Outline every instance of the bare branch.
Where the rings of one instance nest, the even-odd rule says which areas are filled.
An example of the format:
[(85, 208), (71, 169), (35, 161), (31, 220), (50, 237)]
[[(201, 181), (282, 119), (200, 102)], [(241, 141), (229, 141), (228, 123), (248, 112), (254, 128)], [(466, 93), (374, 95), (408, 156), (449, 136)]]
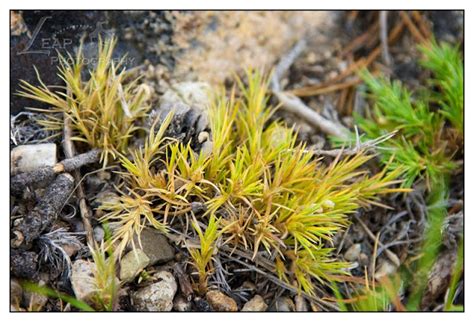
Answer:
[(29, 185), (41, 182), (53, 180), (56, 175), (60, 173), (72, 171), (78, 169), (84, 165), (97, 162), (99, 161), (100, 151), (96, 149), (88, 152), (60, 162), (53, 166), (42, 167), (33, 171), (19, 174), (16, 175), (11, 178), (11, 186), (12, 194), (19, 194)]
[(348, 138), (349, 131), (344, 127), (329, 120), (323, 117), (318, 113), (310, 108), (299, 98), (291, 94), (283, 93), (279, 83), (281, 77), (291, 66), (296, 59), (303, 51), (306, 47), (306, 40), (303, 38), (290, 50), (288, 54), (281, 58), (278, 64), (276, 65), (272, 79), (272, 91), (282, 104), (282, 108), (297, 115), (313, 126), (317, 127), (327, 134), (336, 136), (344, 139)]
[(388, 35), (387, 26), (387, 11), (383, 10), (379, 12), (380, 28), (380, 35), (382, 50), (382, 58), (384, 62), (387, 66), (391, 64), (391, 59), (388, 48), (388, 38), (387, 33)]
[(296, 114), (310, 124), (318, 128), (325, 133), (329, 135), (335, 136), (342, 139), (349, 139), (349, 130), (343, 126), (333, 122), (325, 118), (318, 113), (307, 106), (302, 100), (297, 97), (293, 95), (281, 92), (274, 92), (274, 93), (282, 104), (282, 108), (289, 112)]
[[(93, 234), (92, 226), (90, 222), (91, 212), (88, 206), (87, 206), (85, 193), (83, 187), (81, 183), (81, 176), (79, 170), (76, 169), (72, 172), (75, 178), (78, 183), (77, 192), (77, 196), (79, 200), (79, 207), (87, 238), (87, 243), (92, 245), (94, 241)], [(63, 145), (64, 151), (66, 158), (70, 159), (75, 156), (75, 149), (71, 138), (72, 138), (71, 118), (65, 113), (64, 116), (64, 138)]]
[(326, 150), (316, 149), (310, 150), (306, 150), (306, 152), (310, 152), (318, 155), (334, 157), (341, 155), (347, 156), (351, 156), (361, 152), (371, 153), (369, 152), (376, 153), (376, 149), (383, 149), (377, 146), (393, 137), (398, 131), (395, 131), (388, 133), (377, 138), (373, 139), (360, 143), (357, 127), (356, 128), (356, 144), (353, 148), (343, 149), (345, 148), (338, 149)]

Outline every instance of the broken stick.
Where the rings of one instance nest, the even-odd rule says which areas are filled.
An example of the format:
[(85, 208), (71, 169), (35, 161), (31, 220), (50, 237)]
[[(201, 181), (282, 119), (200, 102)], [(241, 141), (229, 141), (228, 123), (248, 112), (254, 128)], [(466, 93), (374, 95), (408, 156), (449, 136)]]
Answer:
[[(76, 169), (71, 172), (78, 183), (77, 191), (77, 197), (79, 201), (79, 207), (86, 234), (88, 244), (93, 245), (94, 242), (92, 226), (90, 222), (91, 212), (86, 202), (86, 196), (83, 187), (81, 183), (81, 176), (80, 171)], [(67, 113), (64, 113), (63, 147), (65, 155), (69, 159), (74, 158), (76, 152), (72, 140), (72, 130), (71, 125), (72, 121), (70, 117)]]
[(302, 100), (295, 96), (287, 93), (282, 92), (279, 82), (283, 74), (290, 68), (293, 63), (304, 50), (306, 47), (306, 41), (302, 38), (288, 54), (281, 58), (275, 69), (272, 79), (272, 90), (274, 94), (282, 104), (282, 108), (297, 115), (313, 126), (317, 127), (327, 134), (346, 139), (349, 137), (349, 131), (344, 127), (325, 118), (318, 113), (307, 106)]
[(11, 178), (11, 189), (13, 194), (19, 194), (29, 185), (41, 182), (52, 180), (56, 175), (60, 173), (73, 171), (87, 164), (95, 163), (99, 161), (100, 153), (100, 149), (96, 149), (62, 161), (53, 166), (48, 166), (29, 172), (23, 173), (16, 175)]
[(342, 139), (348, 139), (350, 134), (349, 130), (343, 126), (329, 120), (325, 118), (318, 113), (307, 106), (302, 100), (295, 96), (281, 92), (274, 92), (274, 93), (282, 104), (282, 107), (289, 112), (296, 114), (310, 124), (318, 128), (325, 133), (329, 135), (335, 136)]

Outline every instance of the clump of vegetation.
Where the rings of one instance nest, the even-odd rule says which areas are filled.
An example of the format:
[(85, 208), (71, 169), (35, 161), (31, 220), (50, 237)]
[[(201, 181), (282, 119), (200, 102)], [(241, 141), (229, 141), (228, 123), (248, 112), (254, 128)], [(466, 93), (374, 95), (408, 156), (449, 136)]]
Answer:
[[(93, 273), (95, 292), (87, 302), (57, 291), (46, 286), (27, 281), (22, 281), (22, 287), (26, 290), (30, 292), (46, 296), (52, 298), (56, 298), (82, 311), (112, 311), (116, 308), (118, 297), (119, 283), (116, 277), (116, 260), (110, 246), (110, 240), (105, 243), (90, 245), (88, 246), (92, 255), (93, 261), (95, 265), (95, 269)], [(33, 307), (28, 310), (36, 311), (42, 309)]]
[(355, 115), (356, 124), (365, 132), (367, 139), (374, 139), (397, 129), (398, 133), (394, 139), (387, 141), (380, 145), (380, 157), (383, 163), (387, 164), (393, 154), (394, 159), (389, 166), (393, 168), (403, 167), (404, 185), (410, 188), (417, 179), (423, 179), (429, 188), (438, 183), (456, 167), (453, 157), (462, 148), (463, 130), (463, 64), (457, 48), (444, 44), (440, 45), (434, 44), (428, 47), (420, 47), (424, 57), (421, 62), (422, 66), (432, 71), (434, 77), (430, 79), (428, 83), (431, 87), (420, 89), (415, 96), (397, 80), (392, 82), (380, 77), (375, 77), (365, 71), (362, 76), (368, 87), (374, 102), (369, 117), (365, 118), (359, 115)]
[(29, 108), (46, 114), (46, 119), (41, 119), (37, 121), (47, 131), (60, 132), (55, 135), (60, 135), (64, 125), (64, 118), (71, 118), (71, 127), (75, 134), (72, 140), (88, 143), (90, 147), (102, 149), (101, 161), (105, 167), (110, 161), (116, 159), (120, 153), (126, 153), (130, 137), (139, 129), (137, 121), (146, 115), (150, 107), (147, 103), (148, 95), (146, 91), (137, 84), (139, 79), (131, 80), (128, 73), (122, 68), (125, 57), (123, 57), (116, 63), (112, 57), (116, 41), (115, 37), (98, 42), (97, 64), (92, 68), (85, 69), (81, 45), (75, 58), (70, 54), (66, 57), (59, 55), (59, 77), (66, 83), (64, 87), (58, 86), (58, 90), (54, 90), (44, 84), (38, 74), (39, 86), (34, 86), (25, 81), (21, 81), (21, 89), (18, 95), (47, 104), (51, 108)]
[[(172, 116), (168, 115), (157, 132), (153, 128), (144, 147), (133, 152), (131, 158), (121, 157), (121, 163), (126, 170), (123, 174), (125, 184), (119, 204), (105, 204), (102, 208), (110, 213), (103, 218), (107, 221), (118, 221), (120, 225), (112, 239), (121, 243), (117, 249), (120, 253), (129, 244), (133, 244), (133, 237), (147, 224), (166, 232), (170, 216), (186, 216), (191, 213), (193, 203), (201, 204), (207, 210), (195, 213), (194, 227), (200, 240), (200, 249), (190, 249), (191, 254), (199, 273), (199, 290), (205, 290), (214, 249), (224, 245), (249, 253), (252, 259), (263, 256), (274, 262), (275, 272), (282, 280), (297, 284), (300, 290), (313, 294), (313, 281), (326, 282), (332, 274), (343, 274), (347, 264), (335, 261), (331, 254), (331, 242), (334, 235), (349, 224), (348, 216), (358, 208), (378, 204), (379, 195), (406, 190), (395, 187), (402, 170), (396, 170), (389, 173), (385, 170), (372, 176), (362, 166), (372, 158), (361, 153), (350, 157), (339, 157), (328, 167), (305, 149), (304, 143), (297, 143), (295, 132), (279, 123), (268, 121), (274, 110), (268, 104), (267, 79), (257, 72), (248, 72), (246, 83), (238, 79), (238, 88), (231, 91), (228, 98), (224, 90), (218, 93), (209, 109), (210, 126), (213, 146), (209, 155), (192, 151), (191, 145), (162, 137)], [(217, 243), (217, 236), (222, 236), (222, 243)], [(204, 234), (200, 226), (207, 227)]]
[(412, 292), (407, 304), (407, 310), (418, 310), (428, 278), (429, 273), (437, 257), (441, 244), (443, 223), (446, 216), (449, 193), (449, 177), (458, 165), (456, 161), (463, 152), (463, 62), (458, 48), (445, 44), (432, 43), (419, 48), (424, 56), (420, 64), (433, 73), (427, 83), (427, 87), (423, 87), (413, 94), (397, 80), (392, 82), (380, 77), (375, 77), (365, 71), (362, 76), (367, 85), (374, 103), (367, 118), (355, 114), (356, 124), (364, 131), (367, 141), (394, 131), (399, 132), (393, 139), (382, 143), (379, 150), (380, 160), (390, 169), (402, 170), (405, 187), (411, 187), (415, 183), (419, 183), (426, 188), (427, 211), (428, 219), (425, 239), (422, 244), (420, 259), (409, 269), (417, 275), (408, 277), (417, 283), (412, 283)]
[(101, 244), (89, 245), (93, 260), (95, 264), (94, 279), (96, 291), (91, 300), (93, 302), (96, 309), (102, 311), (113, 311), (118, 302), (118, 291), (120, 286), (117, 278), (116, 277), (116, 260), (110, 246), (110, 241), (107, 241), (106, 244), (102, 243)]

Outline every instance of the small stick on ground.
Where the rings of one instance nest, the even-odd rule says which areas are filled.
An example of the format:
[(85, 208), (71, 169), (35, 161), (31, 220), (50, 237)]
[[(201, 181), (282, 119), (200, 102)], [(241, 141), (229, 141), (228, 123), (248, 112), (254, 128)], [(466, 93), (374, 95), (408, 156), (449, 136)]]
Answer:
[[(91, 212), (88, 206), (87, 206), (85, 193), (83, 187), (81, 183), (81, 175), (78, 169), (72, 171), (74, 177), (78, 183), (77, 192), (77, 196), (79, 200), (79, 205), (81, 216), (86, 234), (88, 244), (93, 245), (94, 243), (93, 233), (92, 226), (90, 222)], [(75, 154), (75, 149), (72, 140), (71, 118), (64, 112), (64, 117), (63, 146), (65, 155), (67, 159), (74, 158)]]
[(314, 91), (318, 90), (323, 89), (334, 84), (343, 79), (344, 79), (366, 65), (366, 58), (362, 58), (352, 64), (340, 74), (336, 76), (321, 84), (312, 85), (292, 90), (285, 91), (298, 96), (302, 93), (309, 91)]
[(349, 131), (341, 125), (335, 123), (321, 116), (321, 115), (304, 104), (298, 97), (282, 92), (281, 91), (279, 83), (279, 79), (293, 63), (294, 61), (304, 49), (306, 45), (305, 41), (301, 40), (296, 45), (288, 54), (281, 59), (275, 68), (275, 72), (272, 79), (272, 91), (282, 104), (282, 108), (301, 117), (310, 124), (319, 128), (327, 134), (339, 137), (344, 139), (348, 137)]
[(362, 34), (358, 36), (353, 40), (342, 50), (340, 55), (341, 57), (345, 57), (349, 55), (351, 53), (365, 45), (368, 39), (373, 36), (373, 34), (377, 32), (377, 30), (379, 27), (379, 21), (377, 21), (365, 32)]
[(398, 131), (394, 131), (374, 139), (369, 140), (362, 143), (360, 143), (358, 135), (356, 138), (356, 143), (353, 148), (345, 149), (321, 150), (320, 149), (316, 150), (306, 150), (306, 152), (310, 152), (319, 155), (334, 157), (338, 157), (339, 155), (350, 156), (358, 154), (356, 153), (364, 152), (366, 153), (371, 152), (375, 152), (378, 145), (392, 138)]
[(389, 52), (388, 46), (387, 27), (387, 11), (383, 10), (379, 13), (380, 29), (380, 37), (382, 49), (382, 59), (384, 63), (388, 66), (391, 64), (391, 58)]
[(191, 284), (189, 278), (188, 274), (185, 273), (180, 263), (178, 261), (173, 267), (174, 274), (176, 275), (179, 283), (180, 289), (182, 293), (189, 302), (193, 293), (193, 289)]
[[(336, 83), (342, 80), (356, 72), (371, 65), (375, 60), (382, 52), (382, 47), (379, 45), (366, 57), (361, 58), (349, 66), (348, 68), (338, 75), (321, 84), (313, 85), (302, 88), (286, 91), (298, 96), (302, 93), (323, 89)], [(404, 22), (400, 21), (391, 31), (388, 37), (388, 45), (393, 44), (398, 38), (403, 30), (405, 26)]]
[(349, 94), (350, 89), (347, 88), (343, 89), (337, 103), (337, 110), (339, 114), (342, 114), (344, 111), (348, 94)]
[(410, 32), (417, 42), (421, 43), (425, 43), (427, 41), (426, 40), (418, 29), (417, 27), (408, 14), (404, 11), (400, 11), (400, 15)]
[(98, 162), (100, 155), (100, 150), (96, 149), (69, 159), (66, 159), (52, 166), (43, 167), (33, 171), (19, 174), (12, 177), (11, 180), (11, 189), (13, 194), (17, 194), (22, 192), (29, 185), (41, 182), (52, 180), (57, 174), (65, 172), (70, 172), (79, 168), (87, 164)]
[(425, 39), (431, 39), (432, 33), (429, 26), (428, 25), (425, 18), (420, 14), (420, 12), (415, 10), (415, 11), (412, 12), (413, 18), (419, 27), (420, 32), (422, 33)]
[(333, 122), (323, 117), (318, 113), (307, 106), (302, 100), (295, 96), (281, 92), (274, 93), (282, 104), (282, 108), (289, 112), (293, 113), (297, 115), (310, 124), (318, 128), (325, 133), (343, 139), (349, 138), (349, 130), (343, 126)]
[(284, 74), (291, 66), (299, 55), (303, 52), (307, 45), (304, 38), (297, 42), (297, 43), (279, 62), (275, 68), (273, 73), (272, 80), (272, 87), (273, 91), (280, 91), (281, 87), (279, 83)]
[[(396, 254), (395, 254), (391, 251), (388, 249), (384, 247), (386, 246), (379, 241), (378, 244), (379, 247), (385, 248), (384, 251), (388, 258), (398, 267), (400, 266), (400, 261)], [(372, 232), (358, 216), (354, 216), (359, 223), (366, 232), (371, 239), (375, 242), (377, 241), (377, 238)]]
[(360, 79), (353, 79), (343, 83), (329, 85), (325, 87), (319, 88), (311, 88), (307, 87), (293, 90), (290, 92), (293, 94), (300, 97), (320, 95), (325, 94), (343, 89), (346, 89), (358, 84), (362, 82), (362, 80)]
[(247, 267), (256, 273), (260, 274), (264, 276), (268, 279), (275, 284), (296, 294), (301, 293), (302, 296), (311, 301), (318, 303), (322, 307), (333, 311), (337, 311), (338, 307), (328, 302), (322, 300), (318, 297), (309, 295), (309, 294), (303, 291), (299, 291), (296, 287), (290, 285), (282, 281), (277, 277), (262, 270), (253, 265), (247, 263), (225, 253), (222, 255), (232, 261), (236, 262), (242, 265)]
[(346, 108), (344, 109), (346, 113), (346, 115), (353, 115), (353, 109), (355, 97), (359, 86), (357, 86), (349, 90), (348, 98), (347, 99), (347, 103), (345, 104)]
[(13, 229), (13, 233), (15, 237), (12, 241), (11, 245), (15, 248), (30, 249), (33, 241), (56, 220), (58, 213), (63, 206), (73, 189), (74, 179), (69, 173), (64, 173), (57, 176), (54, 182), (49, 186), (40, 202), (37, 204), (33, 210), (25, 215), (24, 219), (19, 226)]
[(375, 237), (374, 247), (372, 255), (372, 264), (371, 268), (372, 278), (372, 284), (374, 288), (375, 286), (375, 278), (376, 268), (377, 254), (377, 250), (379, 245), (380, 239), (380, 230)]

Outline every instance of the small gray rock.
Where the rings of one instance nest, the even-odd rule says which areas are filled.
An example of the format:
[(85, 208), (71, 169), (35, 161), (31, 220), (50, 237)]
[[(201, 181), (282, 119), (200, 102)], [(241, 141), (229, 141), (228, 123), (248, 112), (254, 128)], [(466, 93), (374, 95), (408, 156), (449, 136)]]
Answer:
[(103, 241), (105, 237), (105, 233), (102, 227), (98, 226), (96, 226), (95, 228), (94, 226), (93, 233), (94, 239), (99, 243)]
[[(169, 261), (174, 258), (175, 252), (174, 248), (170, 245), (167, 238), (162, 234), (158, 230), (149, 228), (146, 228), (142, 230), (140, 237), (141, 244), (141, 248), (146, 255), (150, 259), (148, 265), (160, 264), (165, 263)], [(138, 242), (138, 238), (135, 238), (135, 244), (140, 245)]]
[(153, 276), (159, 281), (155, 283), (143, 288), (132, 294), (132, 301), (138, 311), (171, 311), (173, 307), (173, 299), (177, 290), (177, 284), (172, 274), (163, 270)]
[(205, 131), (203, 131), (199, 133), (198, 138), (198, 142), (201, 143), (202, 143), (208, 140), (209, 138), (209, 133)]
[(96, 292), (96, 288), (94, 276), (94, 272), (96, 268), (95, 263), (80, 259), (72, 262), (71, 279), (71, 283), (74, 293), (78, 299), (84, 301), (88, 301)]
[(180, 82), (182, 83), (173, 84), (171, 89), (166, 91), (161, 98), (162, 102), (178, 103), (182, 102), (188, 105), (199, 109), (204, 112), (209, 104), (209, 93), (211, 89), (208, 83), (200, 82)]
[(11, 170), (12, 174), (15, 174), (24, 172), (28, 172), (47, 166), (54, 166), (57, 162), (56, 150), (57, 150), (56, 144), (50, 143), (45, 144), (38, 144), (24, 145), (18, 146), (11, 150)]
[(106, 190), (106, 191), (99, 192), (94, 198), (94, 203), (96, 203), (99, 205), (101, 205), (105, 203), (116, 203), (120, 201), (120, 198), (118, 194), (112, 191), (110, 191)]
[(355, 244), (354, 244), (345, 252), (344, 257), (347, 261), (356, 261), (358, 258), (361, 252), (361, 244), (357, 243)]
[(120, 264), (120, 280), (125, 281), (123, 282), (128, 282), (132, 280), (145, 268), (149, 265), (150, 261), (149, 257), (140, 249), (137, 248), (136, 250), (132, 250), (122, 257)]
[(244, 305), (241, 311), (248, 312), (261, 312), (265, 311), (268, 307), (264, 300), (261, 296), (257, 294), (250, 300)]
[(369, 264), (369, 259), (368, 255), (362, 252), (361, 252), (359, 256), (359, 262), (361, 267), (366, 266), (370, 265)]

